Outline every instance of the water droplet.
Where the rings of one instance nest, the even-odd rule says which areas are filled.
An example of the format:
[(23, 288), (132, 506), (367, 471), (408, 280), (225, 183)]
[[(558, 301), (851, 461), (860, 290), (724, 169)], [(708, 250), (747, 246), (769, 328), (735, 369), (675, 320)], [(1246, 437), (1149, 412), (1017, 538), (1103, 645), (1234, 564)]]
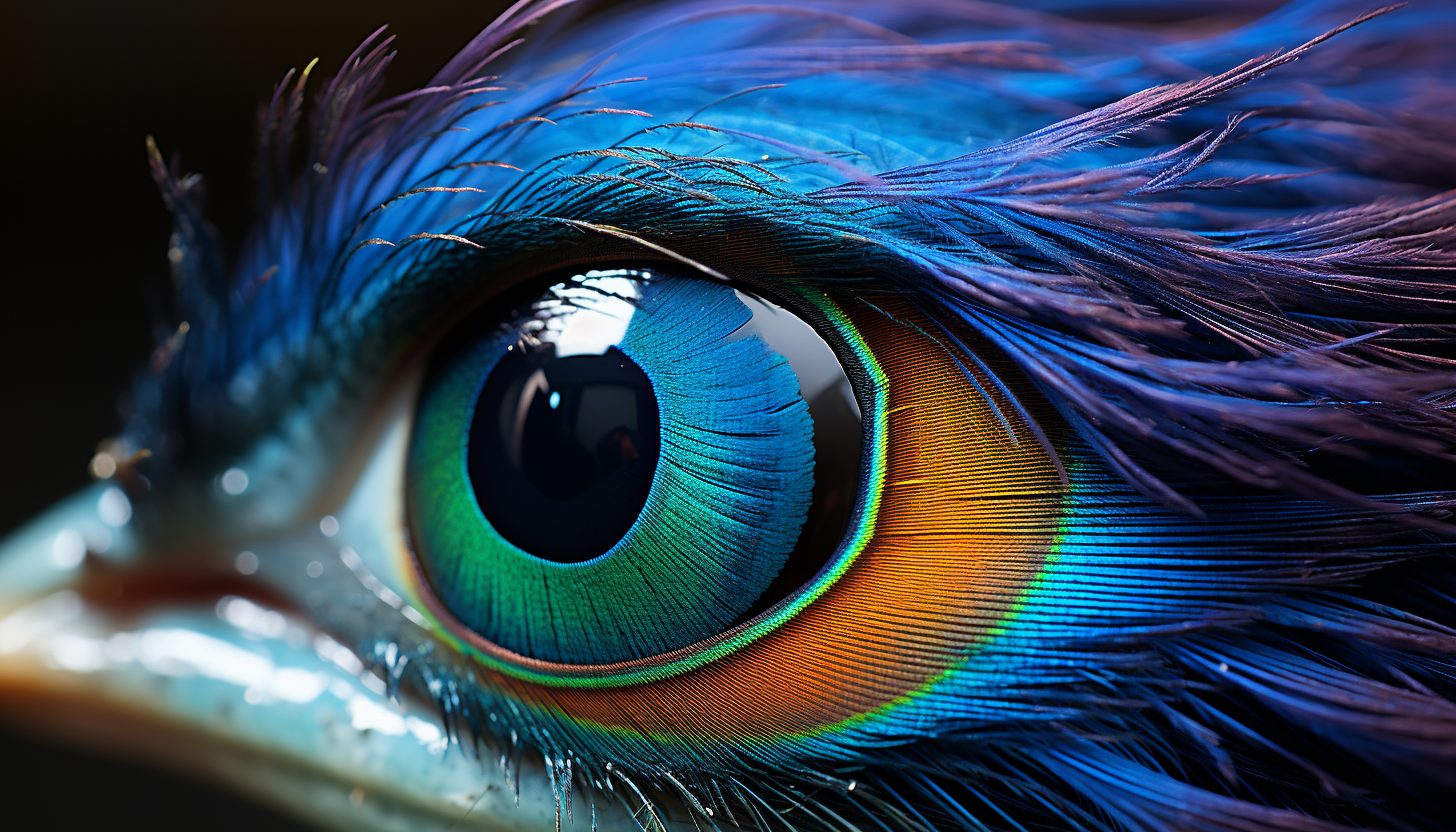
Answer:
[(117, 469), (116, 459), (108, 453), (99, 451), (92, 459), (89, 465), (90, 472), (96, 479), (107, 479), (114, 475)]
[(53, 541), (51, 551), (51, 560), (56, 567), (63, 569), (72, 569), (79, 565), (84, 559), (86, 552), (86, 545), (80, 534), (74, 530), (67, 528), (58, 533)]
[(130, 502), (121, 488), (111, 487), (104, 490), (98, 501), (97, 510), (99, 518), (107, 525), (117, 529), (129, 521), (132, 515), (132, 508)]
[(254, 574), (258, 568), (259, 564), (259, 560), (257, 555), (250, 551), (242, 551), (235, 557), (235, 567), (240, 574), (249, 575)]
[(229, 495), (234, 496), (241, 494), (246, 490), (249, 484), (249, 478), (246, 472), (241, 469), (233, 467), (226, 470), (220, 478), (220, 485), (223, 491)]

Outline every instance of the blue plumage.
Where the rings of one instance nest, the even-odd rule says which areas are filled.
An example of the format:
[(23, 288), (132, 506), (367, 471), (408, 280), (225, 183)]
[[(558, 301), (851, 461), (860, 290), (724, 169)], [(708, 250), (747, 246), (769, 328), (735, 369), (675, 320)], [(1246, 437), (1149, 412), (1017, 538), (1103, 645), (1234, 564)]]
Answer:
[[(568, 25), (550, 4), (526, 3), (473, 41), (420, 93), (372, 103), (389, 42), (372, 38), (317, 97), (302, 170), (286, 170), (305, 86), (285, 80), (265, 119), (264, 213), (238, 265), (224, 278), (185, 180), (156, 167), (177, 216), (186, 339), (166, 347), (142, 387), (129, 441), (155, 450), (154, 476), (204, 479), (240, 448), (299, 441), (284, 425), (288, 410), (347, 428), (384, 369), (497, 273), (546, 270), (586, 258), (648, 258), (714, 279), (801, 280), (841, 295), (891, 294), (923, 313), (951, 343), (974, 342), (1021, 393), (998, 389), (1055, 450), (1070, 485), (1051, 560), (987, 645), (917, 696), (842, 732), (697, 755), (702, 793), (733, 783), (793, 824), (851, 828), (1321, 830), (1353, 825), (1435, 829), (1456, 768), (1451, 540), (1456, 235), (1453, 6), (1431, 2), (1369, 15), (1347, 4), (1294, 3), (1250, 24), (1189, 39), (987, 4), (814, 4), (735, 8), (709, 2), (644, 7)], [(445, 661), (413, 665), (456, 724), (481, 732), (499, 691), (475, 691), (470, 672)], [(614, 749), (656, 747), (635, 737), (569, 749), (596, 772)], [(656, 778), (671, 767), (617, 758), (617, 765)], [(561, 714), (520, 716), (523, 733)], [(812, 800), (789, 788), (834, 787)], [(1044, 5), (1087, 14), (1086, 3)]]

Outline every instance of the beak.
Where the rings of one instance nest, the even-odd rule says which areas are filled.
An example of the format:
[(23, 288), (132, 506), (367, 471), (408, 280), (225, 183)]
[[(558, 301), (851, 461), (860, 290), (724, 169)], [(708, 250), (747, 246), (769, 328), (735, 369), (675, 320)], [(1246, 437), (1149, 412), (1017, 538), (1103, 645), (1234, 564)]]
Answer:
[[(103, 482), (65, 500), (0, 543), (0, 719), (152, 761), (224, 784), (325, 828), (441, 830), (452, 829), (541, 830), (559, 824), (552, 789), (540, 760), (527, 760), (510, 777), (488, 751), (461, 744), (430, 705), (394, 695), (362, 659), (282, 595), (249, 578), (258, 560), (243, 547), (230, 548), (225, 569), (196, 569), (197, 558), (155, 558), (133, 527), (131, 505), (122, 488)], [(257, 550), (309, 552), (319, 532), (314, 526), (261, 540)], [(632, 830), (638, 827), (619, 802), (595, 807), (593, 822)]]

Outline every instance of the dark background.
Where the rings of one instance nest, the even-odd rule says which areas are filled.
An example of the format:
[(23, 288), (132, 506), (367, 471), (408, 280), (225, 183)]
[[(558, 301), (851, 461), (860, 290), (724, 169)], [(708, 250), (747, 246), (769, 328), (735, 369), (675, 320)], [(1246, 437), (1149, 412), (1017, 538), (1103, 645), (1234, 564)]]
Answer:
[[(147, 170), (143, 139), (154, 134), (165, 156), (180, 152), (184, 169), (206, 176), (209, 212), (229, 252), (236, 251), (250, 219), (252, 133), (258, 107), (286, 71), (320, 57), (314, 84), (330, 76), (359, 41), (385, 22), (398, 37), (386, 93), (416, 87), (506, 5), (498, 0), (411, 3), (260, 1), (229, 4), (180, 2), (98, 3), (12, 3), (0, 13), (4, 35), (0, 139), (3, 143), (3, 277), (0, 281), (0, 535), (88, 481), (86, 466), (99, 441), (119, 428), (117, 400), (153, 346), (152, 328), (167, 309), (166, 245), (171, 223)], [(226, 793), (141, 766), (50, 744), (0, 723), (0, 793), (6, 795), (0, 827), (80, 829), (144, 822), (154, 830), (289, 830), (302, 828)]]

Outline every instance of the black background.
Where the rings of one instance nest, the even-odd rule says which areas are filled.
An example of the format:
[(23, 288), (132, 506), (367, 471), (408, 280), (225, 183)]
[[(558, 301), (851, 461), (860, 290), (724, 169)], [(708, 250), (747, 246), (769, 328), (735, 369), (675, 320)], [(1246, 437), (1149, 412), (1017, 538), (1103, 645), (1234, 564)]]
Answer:
[[(421, 84), (506, 4), (495, 0), (420, 3), (260, 1), (222, 4), (191, 2), (5, 4), (3, 34), (3, 140), (3, 265), (0, 282), (0, 535), (88, 481), (86, 466), (99, 441), (119, 428), (118, 398), (153, 346), (153, 326), (166, 314), (169, 219), (147, 171), (143, 139), (154, 134), (164, 154), (180, 153), (184, 169), (206, 176), (209, 212), (230, 252), (236, 250), (250, 219), (252, 134), (257, 107), (287, 70), (321, 57), (314, 83), (330, 76), (360, 40), (385, 22), (399, 38), (386, 92), (400, 92)], [(9, 829), (77, 829), (145, 822), (152, 830), (288, 830), (302, 828), (226, 793), (138, 765), (65, 748), (6, 726), (0, 718), (0, 826)]]

